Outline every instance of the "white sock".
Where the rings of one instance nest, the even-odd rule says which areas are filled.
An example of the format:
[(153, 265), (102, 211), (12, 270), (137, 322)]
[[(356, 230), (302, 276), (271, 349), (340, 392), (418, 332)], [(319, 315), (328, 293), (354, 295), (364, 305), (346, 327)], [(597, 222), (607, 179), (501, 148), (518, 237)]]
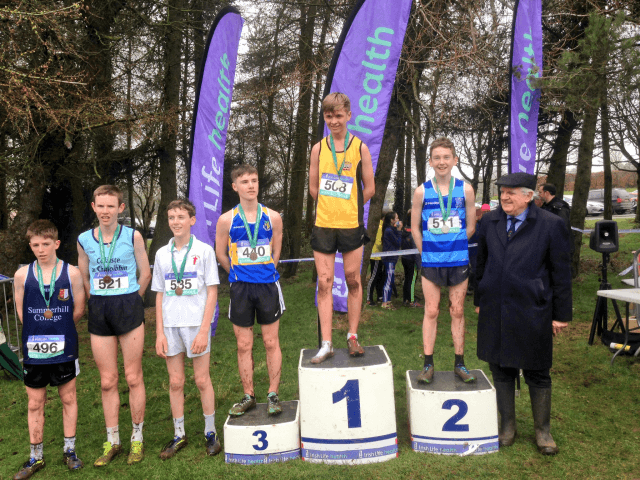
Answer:
[(175, 433), (175, 437), (184, 437), (185, 435), (184, 418), (184, 414), (182, 417), (178, 418), (173, 418), (174, 429)]
[(43, 442), (42, 442), (38, 444), (32, 444), (30, 445), (31, 451), (31, 458), (36, 458), (34, 459), (39, 460), (43, 459)]
[(321, 356), (331, 351), (332, 347), (332, 345), (331, 341), (322, 341), (322, 345), (316, 356)]
[(348, 340), (353, 336), (357, 339), (357, 334), (352, 333), (348, 333), (347, 336), (347, 340)]
[(113, 445), (119, 445), (120, 443), (119, 430), (119, 426), (117, 425), (114, 427), (107, 427), (107, 441), (111, 443)]
[(75, 451), (75, 447), (76, 437), (74, 436), (72, 437), (64, 437), (64, 447), (63, 451), (65, 452), (70, 451)]
[(214, 413), (210, 415), (204, 415), (205, 423), (204, 433), (205, 435), (211, 432), (216, 432), (215, 425), (215, 410)]
[(137, 441), (142, 442), (143, 440), (143, 436), (142, 431), (144, 422), (141, 422), (138, 424), (132, 422), (133, 428), (131, 439), (131, 442)]

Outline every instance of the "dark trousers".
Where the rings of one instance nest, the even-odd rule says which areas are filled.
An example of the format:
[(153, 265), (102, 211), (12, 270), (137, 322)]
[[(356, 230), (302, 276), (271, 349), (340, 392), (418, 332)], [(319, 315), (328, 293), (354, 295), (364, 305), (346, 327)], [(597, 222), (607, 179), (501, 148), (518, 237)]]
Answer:
[[(525, 381), (528, 386), (536, 388), (551, 388), (551, 382), (550, 371), (548, 368), (544, 370), (523, 370)], [(493, 377), (494, 383), (512, 383), (517, 377), (520, 371), (516, 368), (502, 367), (497, 364), (490, 363), (489, 365)]]
[(382, 299), (383, 295), (383, 290), (385, 277), (384, 272), (384, 265), (381, 259), (377, 259), (375, 260), (370, 260), (371, 271), (371, 275), (369, 281), (367, 285), (367, 301), (372, 302), (374, 301), (373, 297), (373, 293), (375, 289), (377, 300)]
[(415, 294), (414, 296), (416, 275), (417, 271), (415, 267), (415, 261), (402, 255), (401, 260), (404, 271), (403, 294), (403, 301), (413, 303), (415, 300)]

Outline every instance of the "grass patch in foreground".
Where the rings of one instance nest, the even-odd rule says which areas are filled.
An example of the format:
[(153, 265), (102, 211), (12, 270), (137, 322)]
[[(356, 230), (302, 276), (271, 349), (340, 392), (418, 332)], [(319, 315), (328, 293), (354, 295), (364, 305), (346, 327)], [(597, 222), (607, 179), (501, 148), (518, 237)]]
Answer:
[[(552, 431), (561, 451), (557, 457), (543, 457), (537, 453), (527, 387), (523, 384), (521, 397), (516, 400), (518, 435), (515, 445), (497, 453), (483, 456), (451, 457), (415, 453), (411, 450), (407, 419), (405, 371), (422, 367), (421, 327), (423, 310), (400, 307), (401, 299), (394, 300), (398, 311), (369, 308), (363, 310), (360, 337), (364, 345), (384, 344), (392, 360), (399, 448), (399, 458), (384, 463), (352, 467), (316, 465), (299, 461), (263, 466), (226, 465), (223, 453), (214, 458), (205, 457), (202, 436), (203, 420), (198, 391), (194, 384), (192, 366), (186, 367), (185, 418), (190, 444), (173, 459), (163, 462), (158, 458), (160, 450), (173, 434), (169, 404), (168, 379), (165, 362), (155, 355), (155, 326), (153, 309), (147, 309), (146, 337), (143, 364), (147, 394), (147, 407), (145, 419), (145, 460), (139, 465), (127, 466), (124, 454), (104, 469), (93, 468), (92, 463), (100, 454), (106, 435), (102, 411), (99, 376), (91, 354), (85, 319), (80, 323), (81, 353), (81, 374), (77, 382), (79, 409), (77, 449), (86, 466), (80, 474), (69, 473), (61, 461), (63, 439), (61, 406), (56, 389), (49, 388), (44, 439), (46, 469), (33, 478), (66, 479), (76, 474), (91, 479), (141, 478), (150, 479), (231, 478), (325, 479), (458, 478), (638, 478), (637, 453), (640, 449), (640, 419), (636, 411), (640, 402), (640, 361), (626, 357), (618, 359), (613, 367), (608, 366), (612, 354), (601, 344), (587, 346), (587, 340), (599, 282), (599, 256), (585, 247), (581, 273), (574, 283), (574, 321), (563, 335), (554, 340)], [(283, 366), (280, 396), (282, 400), (298, 399), (297, 366), (301, 348), (315, 348), (317, 337), (310, 264), (301, 266), (298, 277), (281, 281), (287, 310), (281, 321), (281, 339)], [(0, 376), (0, 478), (11, 478), (28, 457), (27, 398), (23, 385)], [(211, 374), (216, 394), (216, 426), (221, 436), (227, 410), (243, 396), (237, 368), (235, 341), (230, 322), (223, 316), (212, 344)], [(435, 355), (436, 369), (453, 369), (453, 352), (446, 296), (443, 296)], [(475, 356), (477, 317), (473, 311), (472, 298), (466, 300), (467, 336), (466, 360), (469, 368), (481, 368), (491, 378), (487, 365)], [(256, 394), (260, 402), (265, 402), (268, 385), (265, 357), (260, 334), (256, 328), (254, 357)], [(616, 288), (620, 286), (616, 273), (630, 263), (632, 246), (638, 244), (636, 235), (621, 236), (621, 251), (611, 257), (610, 279)], [(127, 388), (121, 368), (119, 389), (121, 395), (120, 430), (124, 448), (128, 451), (131, 428)], [(335, 315), (333, 339), (337, 347), (345, 347), (346, 317)], [(228, 287), (221, 287), (220, 310), (226, 312), (228, 305)], [(398, 282), (402, 277), (402, 266), (398, 263)]]

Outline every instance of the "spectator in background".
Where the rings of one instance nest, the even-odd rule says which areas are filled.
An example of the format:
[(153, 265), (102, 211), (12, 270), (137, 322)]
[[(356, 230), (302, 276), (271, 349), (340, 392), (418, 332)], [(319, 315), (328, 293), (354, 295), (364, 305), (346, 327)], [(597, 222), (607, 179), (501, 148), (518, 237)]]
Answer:
[[(415, 300), (415, 284), (419, 266), (420, 266), (420, 258), (418, 254), (406, 255), (401, 256), (401, 260), (404, 272), (403, 295), (403, 305), (409, 307), (421, 307), (421, 304)], [(406, 213), (404, 220), (404, 225), (402, 229), (401, 250), (407, 250), (415, 249), (417, 248), (413, 239), (411, 231), (411, 208)]]
[(560, 197), (556, 196), (557, 191), (555, 185), (548, 183), (538, 186), (538, 193), (544, 202), (544, 203), (540, 208), (550, 212), (561, 217), (569, 231), (571, 231), (570, 220), (570, 205)]
[[(369, 281), (367, 285), (367, 305), (374, 307), (383, 295), (384, 277), (384, 264), (381, 258), (370, 259), (371, 273)], [(382, 252), (383, 219), (381, 219), (377, 233), (375, 242), (372, 250), (372, 254)], [(373, 299), (374, 289), (376, 293), (376, 300)]]
[[(383, 222), (383, 252), (392, 251), (400, 250), (402, 222), (399, 221), (397, 213), (390, 212), (385, 215)], [(383, 300), (382, 307), (391, 310), (396, 310), (391, 302), (391, 298), (393, 287), (395, 280), (395, 268), (398, 258), (397, 256), (389, 256), (382, 259), (384, 263), (386, 274), (383, 292)]]

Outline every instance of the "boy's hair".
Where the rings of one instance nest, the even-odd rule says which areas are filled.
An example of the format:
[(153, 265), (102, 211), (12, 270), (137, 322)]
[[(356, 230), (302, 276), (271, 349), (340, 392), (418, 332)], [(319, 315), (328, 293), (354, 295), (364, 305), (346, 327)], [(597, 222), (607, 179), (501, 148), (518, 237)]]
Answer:
[(258, 174), (258, 170), (254, 166), (247, 164), (241, 164), (233, 169), (230, 174), (232, 182), (234, 184), (237, 178), (246, 174)]
[(441, 147), (450, 149), (454, 157), (457, 157), (455, 147), (452, 141), (448, 137), (441, 136), (434, 140), (430, 146), (429, 155), (431, 158), (432, 152), (435, 148)]
[(26, 235), (27, 240), (30, 242), (31, 238), (35, 236), (40, 236), (45, 238), (49, 238), (55, 241), (59, 240), (58, 239), (58, 230), (56, 226), (50, 221), (45, 219), (41, 219), (35, 221), (29, 225)]
[(187, 199), (177, 199), (171, 202), (170, 202), (167, 208), (167, 212), (174, 209), (181, 209), (187, 211), (190, 217), (195, 217), (196, 213), (195, 207), (191, 201)]
[(322, 103), (322, 112), (332, 112), (339, 108), (344, 108), (345, 112), (350, 112), (350, 101), (349, 97), (345, 94), (337, 92), (328, 94), (323, 100)]
[(93, 194), (93, 201), (94, 203), (97, 196), (106, 195), (110, 195), (118, 197), (118, 205), (121, 205), (123, 202), (123, 193), (117, 186), (113, 185), (102, 185), (95, 190)]

